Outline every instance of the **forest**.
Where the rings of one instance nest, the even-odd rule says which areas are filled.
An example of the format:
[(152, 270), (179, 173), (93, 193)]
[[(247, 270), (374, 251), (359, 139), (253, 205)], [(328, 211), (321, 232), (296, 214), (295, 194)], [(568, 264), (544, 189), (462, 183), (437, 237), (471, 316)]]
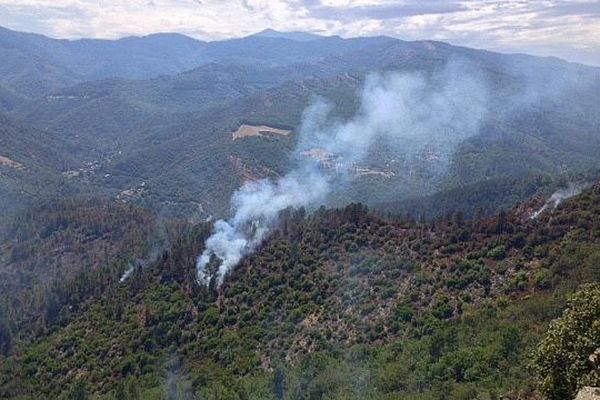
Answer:
[[(578, 363), (569, 374), (556, 381), (556, 357), (547, 332), (550, 321), (561, 316), (570, 301), (591, 307), (582, 318), (600, 314), (598, 286), (588, 286), (600, 280), (600, 188), (599, 184), (533, 219), (529, 216), (544, 203), (538, 197), (491, 217), (467, 219), (459, 213), (424, 221), (372, 211), (358, 203), (338, 209), (285, 210), (273, 235), (217, 288), (200, 286), (195, 279), (195, 261), (211, 228), (211, 223), (158, 222), (134, 207), (103, 205), (97, 201), (65, 204), (63, 209), (53, 206), (46, 217), (24, 214), (15, 219), (3, 245), (14, 268), (32, 261), (22, 255), (24, 246), (36, 247), (33, 259), (59, 262), (51, 252), (45, 252), (57, 238), (74, 246), (96, 246), (99, 236), (105, 253), (118, 252), (122, 261), (103, 265), (101, 260), (73, 260), (73, 276), (62, 276), (60, 269), (46, 268), (41, 282), (32, 287), (19, 287), (19, 275), (7, 275), (3, 281), (11, 286), (12, 296), (4, 300), (1, 325), (2, 371), (0, 396), (7, 398), (124, 399), (352, 399), (536, 399), (545, 392), (551, 400), (573, 395), (582, 384), (599, 383), (594, 367), (584, 362), (596, 349), (593, 341), (562, 349)], [(114, 242), (104, 233), (115, 223), (129, 239)], [(149, 229), (161, 223), (165, 238), (152, 237)], [(135, 268), (125, 280), (119, 279), (129, 264)], [(581, 335), (597, 335), (590, 325)], [(22, 245), (14, 237), (29, 238)]]

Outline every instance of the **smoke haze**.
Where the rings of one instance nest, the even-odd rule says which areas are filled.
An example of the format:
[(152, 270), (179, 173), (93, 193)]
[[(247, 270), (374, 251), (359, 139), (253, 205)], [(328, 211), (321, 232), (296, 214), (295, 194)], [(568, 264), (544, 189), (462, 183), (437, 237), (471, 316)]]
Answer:
[(264, 240), (277, 221), (278, 214), (285, 208), (318, 205), (352, 178), (350, 172), (356, 164), (366, 159), (374, 144), (382, 141), (398, 156), (409, 158), (426, 151), (436, 152), (436, 174), (443, 173), (457, 145), (467, 138), (477, 134), (487, 111), (487, 86), (476, 68), (460, 62), (450, 62), (444, 69), (433, 74), (399, 73), (369, 74), (361, 94), (360, 106), (355, 116), (349, 121), (333, 120), (330, 116), (334, 106), (325, 100), (319, 98), (305, 110), (294, 159), (297, 167), (278, 180), (266, 179), (247, 183), (234, 193), (231, 202), (233, 216), (228, 220), (219, 220), (215, 223), (214, 232), (206, 241), (204, 251), (197, 260), (198, 281), (208, 285), (213, 277), (206, 270), (214, 256), (219, 264), (215, 277), (217, 286), (221, 285), (226, 275)]

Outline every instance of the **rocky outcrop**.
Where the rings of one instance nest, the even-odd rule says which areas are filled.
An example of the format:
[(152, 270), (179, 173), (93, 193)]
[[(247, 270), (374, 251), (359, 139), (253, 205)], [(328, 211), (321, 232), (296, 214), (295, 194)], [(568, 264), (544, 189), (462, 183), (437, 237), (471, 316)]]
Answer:
[(579, 392), (575, 400), (600, 400), (600, 388), (594, 387), (583, 387)]

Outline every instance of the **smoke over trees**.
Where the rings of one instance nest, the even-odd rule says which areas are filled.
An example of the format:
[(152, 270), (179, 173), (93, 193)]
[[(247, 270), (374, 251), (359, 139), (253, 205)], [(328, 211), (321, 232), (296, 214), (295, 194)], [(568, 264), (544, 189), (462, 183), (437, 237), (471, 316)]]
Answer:
[(208, 285), (212, 277), (207, 270), (212, 257), (218, 259), (219, 266), (214, 276), (218, 287), (229, 271), (236, 266), (245, 255), (253, 251), (268, 234), (276, 222), (279, 212), (289, 207), (314, 207), (339, 190), (353, 178), (351, 172), (357, 163), (365, 159), (376, 142), (382, 141), (403, 159), (412, 159), (429, 151), (438, 161), (430, 172), (431, 180), (444, 173), (454, 149), (463, 140), (477, 134), (487, 111), (487, 87), (481, 73), (475, 67), (457, 61), (448, 63), (444, 69), (428, 75), (415, 73), (370, 73), (362, 90), (359, 110), (353, 118), (345, 122), (330, 118), (333, 105), (321, 99), (317, 100), (305, 110), (297, 148), (293, 156), (297, 167), (277, 181), (267, 179), (247, 183), (234, 193), (231, 200), (233, 216), (228, 220), (218, 220), (197, 263), (198, 280)]

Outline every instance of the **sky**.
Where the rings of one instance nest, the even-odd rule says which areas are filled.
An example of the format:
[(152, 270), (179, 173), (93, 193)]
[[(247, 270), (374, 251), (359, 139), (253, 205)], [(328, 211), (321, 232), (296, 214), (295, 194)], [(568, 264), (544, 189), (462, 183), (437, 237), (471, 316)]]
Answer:
[(302, 31), (346, 37), (386, 35), (406, 40), (440, 40), (454, 44), (505, 52), (523, 52), (536, 55), (560, 57), (572, 61), (600, 66), (600, 0), (387, 0), (0, 0), (0, 25), (11, 29), (38, 33), (57, 38), (115, 38), (132, 35), (143, 35), (159, 32), (175, 32), (206, 40), (219, 40), (244, 36), (269, 28), (281, 31)]

